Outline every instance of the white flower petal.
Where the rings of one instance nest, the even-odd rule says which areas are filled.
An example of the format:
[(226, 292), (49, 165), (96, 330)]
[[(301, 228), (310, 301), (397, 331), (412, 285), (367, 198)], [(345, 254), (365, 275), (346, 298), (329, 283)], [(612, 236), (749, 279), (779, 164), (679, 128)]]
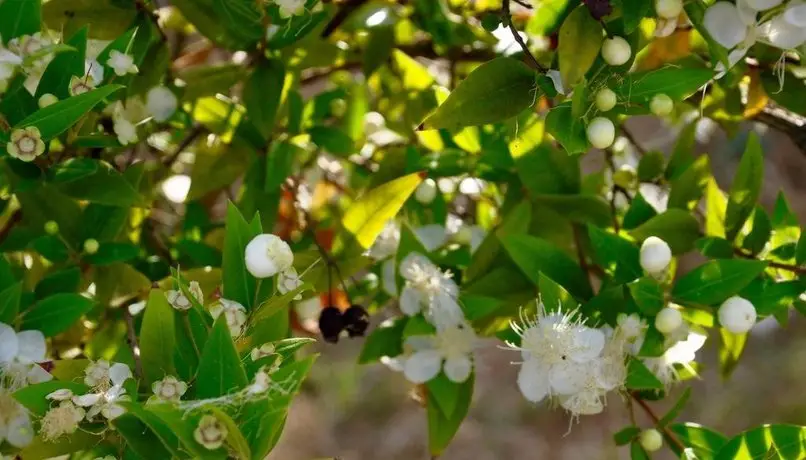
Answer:
[(437, 224), (421, 226), (413, 231), (428, 252), (431, 252), (445, 244), (448, 238), (448, 235), (444, 226)]
[(133, 377), (130, 368), (126, 365), (122, 363), (115, 363), (110, 367), (109, 371), (109, 375), (110, 379), (114, 385), (122, 385), (124, 382), (126, 380)]
[(575, 347), (568, 357), (572, 360), (579, 362), (586, 362), (599, 356), (604, 347), (606, 339), (604, 333), (600, 330), (583, 326), (574, 331), (574, 341)]
[(784, 17), (787, 22), (797, 27), (806, 28), (806, 3), (791, 3), (788, 7), (784, 14)]
[(442, 362), (442, 357), (438, 351), (431, 350), (420, 351), (415, 353), (407, 359), (404, 365), (404, 374), (407, 379), (413, 383), (424, 383), (432, 379), (439, 373)]
[(802, 28), (791, 24), (785, 19), (784, 15), (780, 15), (767, 22), (762, 28), (762, 32), (769, 43), (774, 46), (783, 49), (792, 49), (806, 42), (806, 28)]
[(739, 15), (745, 25), (752, 27), (756, 25), (756, 18), (759, 11), (748, 4), (748, 0), (737, 0), (736, 4)]
[(102, 395), (99, 393), (90, 393), (85, 395), (75, 396), (72, 399), (73, 403), (79, 406), (86, 407), (92, 406), (96, 404), (100, 400)]
[(433, 297), (430, 312), (431, 320), (438, 330), (442, 330), (456, 326), (464, 322), (464, 314), (456, 299), (451, 295), (446, 292), (440, 292)]
[(446, 359), (443, 367), (445, 374), (449, 380), (457, 383), (461, 383), (466, 381), (470, 375), (472, 368), (472, 362), (470, 358), (466, 356), (457, 357)]
[(758, 11), (764, 11), (772, 8), (781, 4), (784, 0), (743, 0), (749, 7), (754, 9)]
[(428, 258), (421, 254), (415, 252), (411, 252), (400, 262), (400, 273), (402, 277), (408, 280), (412, 280), (412, 275), (420, 271), (424, 268), (431, 268), (436, 267)]
[(59, 389), (55, 391), (50, 393), (46, 397), (46, 399), (61, 401), (69, 399), (73, 397), (73, 392), (68, 389)]
[(381, 268), (381, 284), (384, 291), (391, 296), (396, 296), (398, 291), (396, 283), (395, 260), (390, 258), (382, 263)]
[(19, 349), (18, 337), (13, 328), (3, 323), (0, 323), (0, 363), (9, 362), (13, 360), (17, 356)]
[(27, 413), (22, 413), (22, 414), (9, 421), (7, 428), (6, 441), (13, 446), (19, 448), (27, 446), (33, 441), (34, 431)]
[(577, 363), (569, 361), (565, 361), (551, 366), (549, 373), (549, 380), (552, 391), (562, 395), (568, 395), (577, 393), (584, 389), (586, 381), (588, 378), (588, 369), (591, 363)]
[(736, 6), (726, 1), (719, 1), (710, 6), (704, 15), (703, 24), (706, 29), (715, 41), (726, 48), (730, 49), (742, 42), (746, 37), (748, 32), (747, 27), (742, 19)]
[(27, 363), (41, 362), (45, 360), (47, 349), (45, 338), (42, 332), (37, 330), (28, 330), (17, 333), (18, 347), (17, 359), (22, 362)]
[(410, 347), (415, 351), (430, 350), (435, 348), (434, 336), (424, 335), (419, 335), (415, 336), (410, 336), (405, 339), (406, 346)]
[(157, 86), (149, 90), (146, 96), (146, 108), (156, 122), (162, 122), (168, 120), (176, 111), (178, 107), (178, 100), (175, 94), (169, 88), (162, 86)]
[(416, 289), (410, 286), (405, 286), (402, 291), (399, 302), (401, 311), (408, 316), (413, 316), (420, 312), (422, 308), (423, 295)]
[(517, 379), (518, 387), (525, 398), (530, 401), (536, 403), (541, 401), (548, 396), (550, 387), (548, 376), (548, 369), (539, 362), (535, 360), (527, 360), (521, 366)]

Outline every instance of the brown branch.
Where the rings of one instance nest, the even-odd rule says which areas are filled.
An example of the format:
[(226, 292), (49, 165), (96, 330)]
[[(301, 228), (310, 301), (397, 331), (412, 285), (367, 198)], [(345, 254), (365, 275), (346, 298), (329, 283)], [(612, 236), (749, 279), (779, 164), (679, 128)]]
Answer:
[(19, 223), (22, 219), (23, 215), (21, 209), (16, 209), (9, 218), (6, 223), (0, 231), (0, 243), (4, 242), (8, 236), (15, 225)]
[(182, 152), (186, 149), (202, 134), (207, 130), (201, 124), (196, 124), (178, 146), (173, 154), (163, 160), (163, 164), (167, 166), (172, 166)]
[(513, 24), (510, 9), (510, 0), (503, 0), (502, 17), (503, 22), (510, 30), (515, 40), (519, 45), (527, 57), (528, 64), (536, 70), (542, 73), (544, 73), (548, 70), (540, 64), (528, 48), (526, 44)]
[(658, 428), (662, 430), (670, 443), (674, 444), (677, 449), (681, 452), (685, 450), (685, 447), (673, 432), (666, 426), (660, 426), (660, 418), (655, 414), (653, 410), (640, 396), (633, 392), (630, 392), (629, 395), (644, 411), (652, 421), (656, 428)]

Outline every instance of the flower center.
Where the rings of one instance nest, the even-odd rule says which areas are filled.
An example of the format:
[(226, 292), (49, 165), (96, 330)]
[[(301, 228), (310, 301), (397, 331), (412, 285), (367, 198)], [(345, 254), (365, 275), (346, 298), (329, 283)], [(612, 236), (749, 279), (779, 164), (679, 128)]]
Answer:
[(36, 141), (30, 137), (27, 136), (20, 139), (17, 145), (20, 150), (25, 153), (31, 153), (35, 151), (36, 145)]

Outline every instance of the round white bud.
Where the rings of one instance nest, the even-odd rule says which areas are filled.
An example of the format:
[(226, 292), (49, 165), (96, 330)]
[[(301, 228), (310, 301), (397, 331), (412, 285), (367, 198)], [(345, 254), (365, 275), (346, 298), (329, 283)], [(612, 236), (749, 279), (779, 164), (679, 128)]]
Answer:
[(433, 179), (427, 178), (418, 186), (415, 192), (415, 199), (419, 202), (425, 205), (430, 204), (436, 198), (437, 192), (437, 187), (436, 183)]
[(662, 18), (669, 19), (676, 19), (681, 13), (683, 9), (683, 4), (681, 0), (655, 0), (655, 9), (658, 16)]
[(605, 40), (602, 46), (601, 53), (605, 62), (612, 66), (619, 66), (628, 62), (632, 54), (630, 44), (622, 37), (615, 36), (615, 37)]
[(655, 319), (655, 326), (658, 331), (664, 334), (668, 334), (678, 329), (683, 324), (683, 320), (681, 312), (675, 308), (665, 307), (657, 315)]
[(739, 296), (733, 296), (723, 302), (718, 311), (718, 316), (720, 324), (727, 330), (735, 334), (740, 334), (748, 332), (756, 322), (757, 316), (755, 308), (751, 302)]
[(252, 239), (247, 245), (245, 249), (245, 264), (248, 271), (257, 278), (267, 278), (290, 268), (293, 263), (293, 253), (289, 245), (278, 236), (271, 234), (261, 234)]
[(660, 274), (666, 270), (671, 262), (672, 256), (671, 250), (668, 244), (660, 238), (653, 236), (649, 236), (643, 243), (640, 250), (640, 265), (645, 271), (653, 275)]
[(645, 430), (640, 434), (639, 439), (640, 445), (648, 452), (653, 452), (659, 450), (662, 446), (663, 442), (663, 438), (660, 432), (653, 428)]
[(659, 116), (664, 116), (670, 114), (674, 108), (674, 104), (672, 100), (668, 95), (661, 93), (662, 94), (657, 94), (651, 99), (650, 104), (650, 110), (654, 115)]
[(595, 117), (589, 124), (587, 128), (587, 138), (594, 147), (601, 149), (605, 149), (613, 144), (615, 137), (615, 128), (612, 121), (603, 117)]
[(617, 97), (615, 93), (609, 88), (605, 87), (597, 92), (595, 99), (596, 106), (600, 111), (605, 112), (609, 111), (616, 105), (617, 101)]

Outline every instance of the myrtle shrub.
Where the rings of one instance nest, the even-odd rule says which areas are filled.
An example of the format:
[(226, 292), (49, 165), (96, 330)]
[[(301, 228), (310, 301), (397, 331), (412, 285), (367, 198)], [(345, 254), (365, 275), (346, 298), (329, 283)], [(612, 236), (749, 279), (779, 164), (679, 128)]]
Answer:
[[(290, 404), (317, 357), (311, 342), (364, 341), (359, 363), (382, 363), (417, 389), (432, 456), (440, 456), (459, 428), (472, 402), (476, 349), (493, 340), (519, 371), (515, 382), (498, 382), (499, 391), (519, 392), (534, 411), (565, 410), (571, 426), (614, 405), (626, 405), (633, 423), (613, 435), (638, 460), (665, 446), (682, 459), (806, 458), (806, 427), (765, 423), (732, 437), (679, 418), (691, 392), (686, 388), (663, 414), (656, 404), (700, 373), (697, 351), (709, 340), (719, 342), (721, 374), (728, 377), (742, 355), (751, 328), (766, 316), (785, 324), (793, 310), (805, 312), (806, 240), (783, 194), (770, 212), (759, 205), (764, 165), (765, 138), (739, 127), (746, 120), (782, 131), (804, 150), (806, 5), (797, 0), (409, 0), (0, 0), (0, 343), (0, 451), (5, 458), (266, 458), (282, 434)], [(694, 144), (706, 127), (719, 127), (746, 146), (728, 190), (714, 180), (708, 154), (694, 155)], [(669, 154), (645, 146), (626, 120), (652, 114), (678, 139)], [(603, 158), (594, 169), (585, 157)]]

